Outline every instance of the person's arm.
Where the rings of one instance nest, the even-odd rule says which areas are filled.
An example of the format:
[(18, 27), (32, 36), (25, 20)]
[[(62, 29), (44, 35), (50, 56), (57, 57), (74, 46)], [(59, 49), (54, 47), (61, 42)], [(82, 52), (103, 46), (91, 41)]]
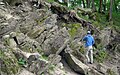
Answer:
[(95, 41), (93, 37), (91, 38), (93, 38), (92, 43), (93, 44), (95, 44)]

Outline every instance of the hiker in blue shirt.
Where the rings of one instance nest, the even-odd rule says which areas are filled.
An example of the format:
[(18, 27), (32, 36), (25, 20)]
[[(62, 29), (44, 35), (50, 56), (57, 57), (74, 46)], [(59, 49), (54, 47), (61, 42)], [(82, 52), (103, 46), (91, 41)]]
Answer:
[[(83, 39), (84, 42), (85, 40), (85, 55), (87, 59), (87, 62), (91, 64), (93, 63), (93, 48), (92, 47), (95, 42), (93, 36), (92, 36), (90, 31), (88, 31), (87, 34)], [(90, 55), (90, 56), (89, 57), (89, 55)]]

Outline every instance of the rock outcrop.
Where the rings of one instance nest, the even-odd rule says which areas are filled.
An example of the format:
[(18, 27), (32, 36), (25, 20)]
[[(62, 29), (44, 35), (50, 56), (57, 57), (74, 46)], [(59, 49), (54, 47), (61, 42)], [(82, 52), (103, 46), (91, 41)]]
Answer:
[(84, 64), (73, 56), (72, 54), (66, 53), (65, 55), (65, 59), (70, 67), (75, 71), (81, 74), (85, 74), (83, 75), (87, 74), (88, 70), (90, 69), (89, 66), (88, 66)]
[[(31, 1), (25, 0), (2, 0), (0, 4), (0, 74), (3, 75), (38, 75), (42, 74), (49, 75), (69, 75), (70, 73), (65, 70), (63, 63), (61, 63), (61, 60), (65, 60), (71, 69), (78, 73), (78, 75), (82, 74), (85, 75), (104, 75), (110, 74), (112, 73), (117, 75), (120, 67), (119, 64), (119, 53), (116, 53), (115, 51), (119, 52), (119, 36), (118, 32), (115, 32), (115, 31), (108, 28), (100, 31), (100, 30), (95, 27), (92, 23), (87, 21), (83, 19), (78, 16), (75, 10), (73, 11), (68, 11), (66, 7), (59, 4), (55, 2), (51, 3), (51, 4), (44, 1), (38, 0), (29, 0)], [(92, 65), (96, 67), (91, 67), (85, 63), (84, 49), (82, 39), (83, 37), (86, 33), (87, 29), (95, 32), (95, 38), (98, 45), (103, 46), (102, 48), (106, 50), (109, 49), (108, 52), (109, 52), (114, 49), (115, 49), (114, 53), (116, 57), (113, 55), (109, 56), (112, 58), (112, 62), (111, 62), (109, 67), (104, 64), (105, 65), (101, 64), (98, 65), (94, 64)], [(78, 8), (77, 10), (81, 11), (83, 13), (90, 15), (93, 12), (90, 10), (86, 10)], [(100, 52), (101, 51), (97, 50), (96, 54)], [(112, 66), (113, 63), (116, 66)]]

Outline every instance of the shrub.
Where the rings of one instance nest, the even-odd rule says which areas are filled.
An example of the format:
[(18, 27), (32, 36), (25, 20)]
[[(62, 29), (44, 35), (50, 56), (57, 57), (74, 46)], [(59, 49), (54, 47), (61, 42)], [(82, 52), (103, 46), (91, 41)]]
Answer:
[(105, 50), (100, 50), (98, 54), (96, 55), (95, 56), (96, 61), (101, 63), (107, 58), (108, 54)]

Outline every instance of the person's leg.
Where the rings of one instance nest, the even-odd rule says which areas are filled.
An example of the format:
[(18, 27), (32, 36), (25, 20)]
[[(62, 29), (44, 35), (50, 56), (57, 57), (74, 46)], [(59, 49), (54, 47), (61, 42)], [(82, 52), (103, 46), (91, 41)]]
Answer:
[(90, 62), (93, 63), (93, 49), (90, 49)]
[(89, 55), (89, 50), (88, 46), (85, 50), (85, 56), (87, 60), (87, 63), (90, 62), (90, 59), (88, 55)]

